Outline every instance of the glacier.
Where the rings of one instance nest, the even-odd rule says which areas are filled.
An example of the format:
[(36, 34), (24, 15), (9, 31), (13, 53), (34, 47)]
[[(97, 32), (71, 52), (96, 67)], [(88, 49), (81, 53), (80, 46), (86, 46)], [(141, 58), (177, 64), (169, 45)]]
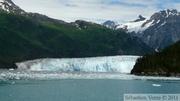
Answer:
[[(51, 58), (41, 59), (31, 60), (17, 63), (15, 64), (19, 67), (17, 69), (1, 70), (0, 71), (0, 81), (19, 80), (49, 80), (70, 79), (107, 79), (128, 80), (180, 80), (180, 78), (172, 77), (163, 77), (143, 76), (138, 76), (129, 74), (133, 67), (136, 61), (140, 56), (127, 56), (123, 55), (125, 56), (113, 56), (101, 57), (81, 58), (55, 58), (57, 59)], [(13, 81), (12, 85), (15, 82)]]
[[(49, 80), (70, 79), (107, 79), (128, 80), (171, 80), (180, 80), (180, 78), (172, 77), (163, 77), (143, 76), (138, 76), (129, 74), (133, 67), (136, 61), (140, 56), (109, 56), (107, 57), (102, 57), (82, 58), (67, 58), (55, 59), (51, 58), (41, 59), (31, 60), (17, 63), (15, 64), (19, 67), (17, 69), (1, 70), (0, 71), (0, 83), (2, 80), (2, 82), (11, 80)], [(16, 83), (13, 81), (12, 84)]]
[(22, 62), (16, 63), (18, 70), (22, 70), (41, 71), (52, 71), (71, 72), (93, 72), (98, 73), (102, 72), (119, 73), (130, 73), (136, 61), (140, 56), (127, 56), (123, 55), (125, 56), (113, 56), (99, 57), (81, 58), (55, 58), (57, 59), (52, 58), (40, 59), (33, 60)]
[[(133, 32), (138, 33), (142, 33), (151, 26), (153, 26), (155, 22), (154, 21), (154, 20), (151, 21), (150, 20), (150, 18), (146, 18), (146, 19), (141, 21), (135, 22), (131, 22), (123, 24), (122, 24), (116, 27), (118, 28), (115, 29), (122, 29), (120, 28), (125, 29), (127, 28), (127, 32), (129, 33)], [(146, 23), (148, 21), (150, 21), (150, 22)]]

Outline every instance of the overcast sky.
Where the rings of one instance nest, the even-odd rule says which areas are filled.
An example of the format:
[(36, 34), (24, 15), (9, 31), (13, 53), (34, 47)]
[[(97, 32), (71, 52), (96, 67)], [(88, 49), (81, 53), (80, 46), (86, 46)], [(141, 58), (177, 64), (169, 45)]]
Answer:
[(28, 12), (34, 12), (44, 14), (52, 18), (63, 20), (67, 22), (73, 22), (76, 20), (84, 20), (91, 21), (99, 23), (101, 23), (107, 20), (112, 20), (117, 22), (120, 23), (128, 22), (134, 20), (140, 15), (147, 17), (151, 15), (155, 12), (157, 12), (164, 9), (176, 9), (180, 12), (180, 0), (12, 0), (15, 4), (19, 6), (24, 10)]

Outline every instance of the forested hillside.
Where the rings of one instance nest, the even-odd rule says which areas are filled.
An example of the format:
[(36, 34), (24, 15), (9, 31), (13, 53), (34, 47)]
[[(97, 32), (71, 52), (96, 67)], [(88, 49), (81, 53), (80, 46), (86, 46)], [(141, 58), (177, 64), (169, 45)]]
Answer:
[(180, 76), (180, 41), (175, 44), (171, 46), (164, 49), (163, 51), (149, 55), (144, 56), (138, 59), (136, 64), (135, 64), (134, 68), (131, 73), (141, 75), (152, 75), (169, 76)]

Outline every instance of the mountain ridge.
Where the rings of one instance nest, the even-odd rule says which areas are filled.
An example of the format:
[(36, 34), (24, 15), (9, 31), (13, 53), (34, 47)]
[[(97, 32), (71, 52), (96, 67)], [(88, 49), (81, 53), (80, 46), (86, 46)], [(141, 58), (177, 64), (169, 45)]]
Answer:
[(121, 30), (126, 32), (130, 34), (131, 35), (139, 37), (139, 38), (149, 46), (155, 49), (159, 50), (163, 49), (168, 46), (171, 45), (180, 40), (180, 31), (178, 27), (177, 27), (180, 23), (180, 14), (177, 10), (173, 9), (173, 10), (166, 9), (155, 13), (151, 16), (150, 17), (145, 19), (146, 18), (142, 17), (144, 19), (140, 20), (136, 20), (125, 24), (121, 24), (114, 29), (119, 30)]
[(135, 37), (129, 35), (124, 32), (107, 28), (98, 24), (81, 20), (76, 21), (71, 23), (67, 23), (63, 21), (50, 18), (44, 15), (33, 13), (26, 13), (26, 12), (22, 14), (18, 12), (17, 13), (12, 11), (8, 12), (7, 10), (2, 10), (1, 8), (0, 15), (0, 46), (2, 50), (0, 50), (0, 68), (16, 68), (15, 63), (18, 62), (24, 61), (41, 58), (66, 58), (89, 57), (103, 56), (124, 55), (142, 55), (153, 52), (155, 51), (146, 45), (139, 39)]

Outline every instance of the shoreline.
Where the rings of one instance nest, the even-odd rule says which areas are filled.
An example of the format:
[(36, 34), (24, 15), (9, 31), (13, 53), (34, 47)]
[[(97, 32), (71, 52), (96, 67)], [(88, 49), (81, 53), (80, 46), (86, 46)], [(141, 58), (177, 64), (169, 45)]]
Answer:
[(161, 77), (175, 77), (180, 78), (180, 73), (161, 73), (153, 72), (149, 72), (147, 73), (143, 72), (141, 73), (131, 73), (131, 74), (139, 76), (148, 76)]
[(51, 71), (40, 71), (22, 70), (16, 70), (18, 69), (12, 70), (7, 70), (3, 69), (2, 71), (0, 68), (0, 81), (3, 80), (37, 80), (53, 80), (70, 79), (98, 79), (96, 80), (102, 79), (119, 80), (154, 80), (171, 81), (180, 81), (180, 78), (178, 77), (174, 77), (156, 76), (144, 76), (142, 75), (140, 76), (132, 74), (115, 73), (105, 72), (98, 73), (92, 72), (69, 72)]

